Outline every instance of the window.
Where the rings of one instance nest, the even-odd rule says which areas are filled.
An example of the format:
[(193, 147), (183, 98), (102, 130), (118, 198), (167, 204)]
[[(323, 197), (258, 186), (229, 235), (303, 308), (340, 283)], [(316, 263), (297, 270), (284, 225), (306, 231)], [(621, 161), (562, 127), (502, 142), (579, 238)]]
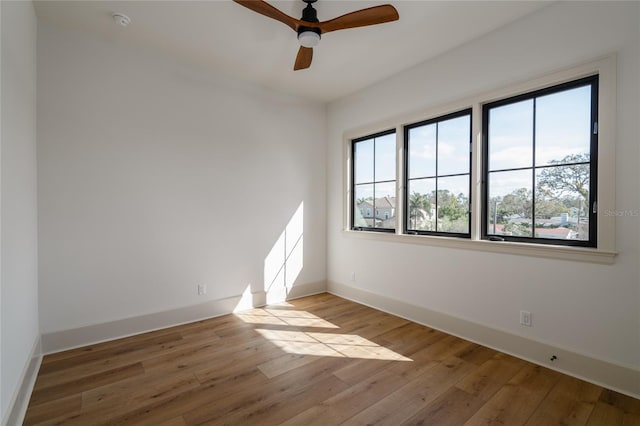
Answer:
[[(372, 124), (367, 130), (357, 129), (344, 133), (345, 177), (342, 223), (348, 237), (393, 242), (607, 264), (613, 264), (616, 256), (616, 190), (616, 57), (614, 55), (526, 81), (466, 97), (444, 105), (437, 105)], [(384, 128), (397, 129), (378, 133)]]
[(596, 199), (597, 158), (598, 76), (594, 76), (483, 105), (483, 161), (484, 195), (482, 234), (484, 239), (596, 247)]
[(407, 181), (405, 188), (405, 229), (408, 234), (425, 234), (470, 237), (470, 178), (471, 156), (471, 109), (414, 124), (405, 127), (405, 174)]
[[(352, 156), (353, 160), (352, 175), (353, 188), (352, 193), (351, 223), (354, 230), (371, 230), (385, 232), (395, 232), (395, 219), (393, 215), (385, 220), (380, 217), (379, 210), (386, 207), (395, 207), (396, 197), (396, 142), (395, 129), (385, 132), (353, 140), (352, 145)], [(362, 208), (366, 208), (367, 215), (363, 217), (359, 214)], [(372, 211), (376, 212), (375, 216), (370, 215)]]

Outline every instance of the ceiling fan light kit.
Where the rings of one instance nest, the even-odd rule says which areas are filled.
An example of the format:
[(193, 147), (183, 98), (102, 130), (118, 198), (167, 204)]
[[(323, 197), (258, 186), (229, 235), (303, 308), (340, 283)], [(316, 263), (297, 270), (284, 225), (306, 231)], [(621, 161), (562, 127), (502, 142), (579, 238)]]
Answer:
[(319, 43), (322, 34), (333, 31), (372, 25), (394, 21), (400, 19), (397, 10), (389, 4), (367, 8), (352, 12), (327, 21), (320, 22), (317, 17), (317, 12), (311, 5), (318, 0), (302, 0), (307, 4), (303, 11), (302, 18), (299, 20), (288, 15), (263, 0), (233, 0), (237, 3), (255, 12), (284, 23), (298, 34), (298, 40), (301, 45), (294, 64), (294, 70), (307, 69), (311, 64), (313, 53), (313, 47)]
[(301, 31), (298, 35), (298, 39), (301, 46), (309, 48), (316, 46), (319, 42), (321, 38), (320, 34), (312, 30)]

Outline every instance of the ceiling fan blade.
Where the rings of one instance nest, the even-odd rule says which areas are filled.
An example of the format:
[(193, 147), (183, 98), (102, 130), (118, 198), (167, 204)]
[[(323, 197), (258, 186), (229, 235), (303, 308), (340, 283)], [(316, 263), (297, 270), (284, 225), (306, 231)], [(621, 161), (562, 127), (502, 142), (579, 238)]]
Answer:
[(300, 21), (282, 12), (265, 1), (261, 0), (232, 0), (235, 2), (253, 11), (276, 20), (281, 22), (288, 26), (295, 31), (297, 31), (300, 25)]
[(313, 48), (309, 48), (301, 46), (299, 50), (295, 61), (294, 68), (295, 71), (303, 69), (309, 68), (311, 64), (313, 55)]
[(317, 25), (321, 30), (322, 34), (332, 31), (372, 25), (394, 21), (399, 19), (399, 15), (396, 9), (391, 5), (387, 4), (364, 9), (343, 15), (328, 21), (322, 22)]

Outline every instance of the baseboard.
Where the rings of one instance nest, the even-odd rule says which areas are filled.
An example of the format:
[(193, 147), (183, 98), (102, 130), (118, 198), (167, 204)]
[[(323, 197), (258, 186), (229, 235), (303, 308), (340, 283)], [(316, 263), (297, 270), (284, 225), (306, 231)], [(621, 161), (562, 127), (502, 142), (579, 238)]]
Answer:
[(42, 359), (41, 343), (40, 336), (38, 336), (32, 348), (29, 361), (26, 365), (22, 373), (20, 383), (14, 394), (2, 421), (2, 426), (11, 426), (23, 424), (24, 417), (26, 413), (31, 395), (37, 376)]
[[(364, 290), (328, 280), (327, 291), (336, 295), (412, 321), (517, 357), (528, 361), (598, 385), (640, 399), (640, 370), (597, 359), (541, 342), (448, 315)], [(558, 358), (554, 361), (550, 361), (551, 354)]]
[[(267, 294), (263, 291), (240, 295), (213, 300), (201, 304), (104, 323), (67, 330), (49, 333), (42, 335), (42, 353), (48, 354), (134, 335), (224, 315), (237, 311), (238, 306), (242, 306), (246, 309), (253, 307), (264, 306), (267, 302)], [(326, 281), (321, 281), (297, 285), (283, 290), (282, 299), (293, 299), (326, 291)]]
[(287, 300), (291, 300), (304, 297), (326, 292), (327, 290), (327, 281), (321, 281), (310, 283), (303, 285), (298, 285), (291, 287), (288, 291)]

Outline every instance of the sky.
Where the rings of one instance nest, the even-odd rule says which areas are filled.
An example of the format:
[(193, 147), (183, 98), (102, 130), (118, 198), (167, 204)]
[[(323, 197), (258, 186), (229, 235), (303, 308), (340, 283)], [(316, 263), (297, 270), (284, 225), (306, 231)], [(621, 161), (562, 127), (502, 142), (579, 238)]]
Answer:
[[(535, 166), (542, 166), (550, 164), (552, 160), (559, 160), (571, 154), (584, 154), (590, 152), (590, 85), (536, 98), (535, 119), (536, 148), (535, 153)], [(534, 166), (533, 142), (534, 100), (528, 100), (491, 109), (489, 119), (489, 172), (512, 168), (529, 167)], [(490, 197), (503, 196), (518, 188), (532, 189), (532, 172), (528, 171), (490, 173)]]
[[(535, 101), (535, 130), (534, 125), (534, 99), (527, 100), (491, 109), (489, 119), (489, 186), (490, 197), (503, 196), (519, 188), (533, 189), (533, 178), (531, 170), (504, 171), (508, 169), (548, 165), (554, 160), (559, 160), (570, 154), (588, 154), (590, 150), (591, 86), (585, 86), (538, 97)], [(469, 115), (411, 128), (409, 132), (409, 180), (409, 192), (429, 193), (435, 189), (435, 180), (426, 178), (451, 174), (468, 174), (470, 165), (469, 156), (471, 136)], [(355, 153), (355, 178), (357, 198), (366, 198), (374, 195), (374, 185), (357, 185), (366, 182), (394, 181), (375, 185), (375, 197), (395, 196), (396, 160), (396, 133), (357, 143)], [(469, 192), (468, 176), (438, 178), (438, 189), (447, 189), (456, 194)], [(536, 144), (535, 157), (533, 145), (534, 131)]]

